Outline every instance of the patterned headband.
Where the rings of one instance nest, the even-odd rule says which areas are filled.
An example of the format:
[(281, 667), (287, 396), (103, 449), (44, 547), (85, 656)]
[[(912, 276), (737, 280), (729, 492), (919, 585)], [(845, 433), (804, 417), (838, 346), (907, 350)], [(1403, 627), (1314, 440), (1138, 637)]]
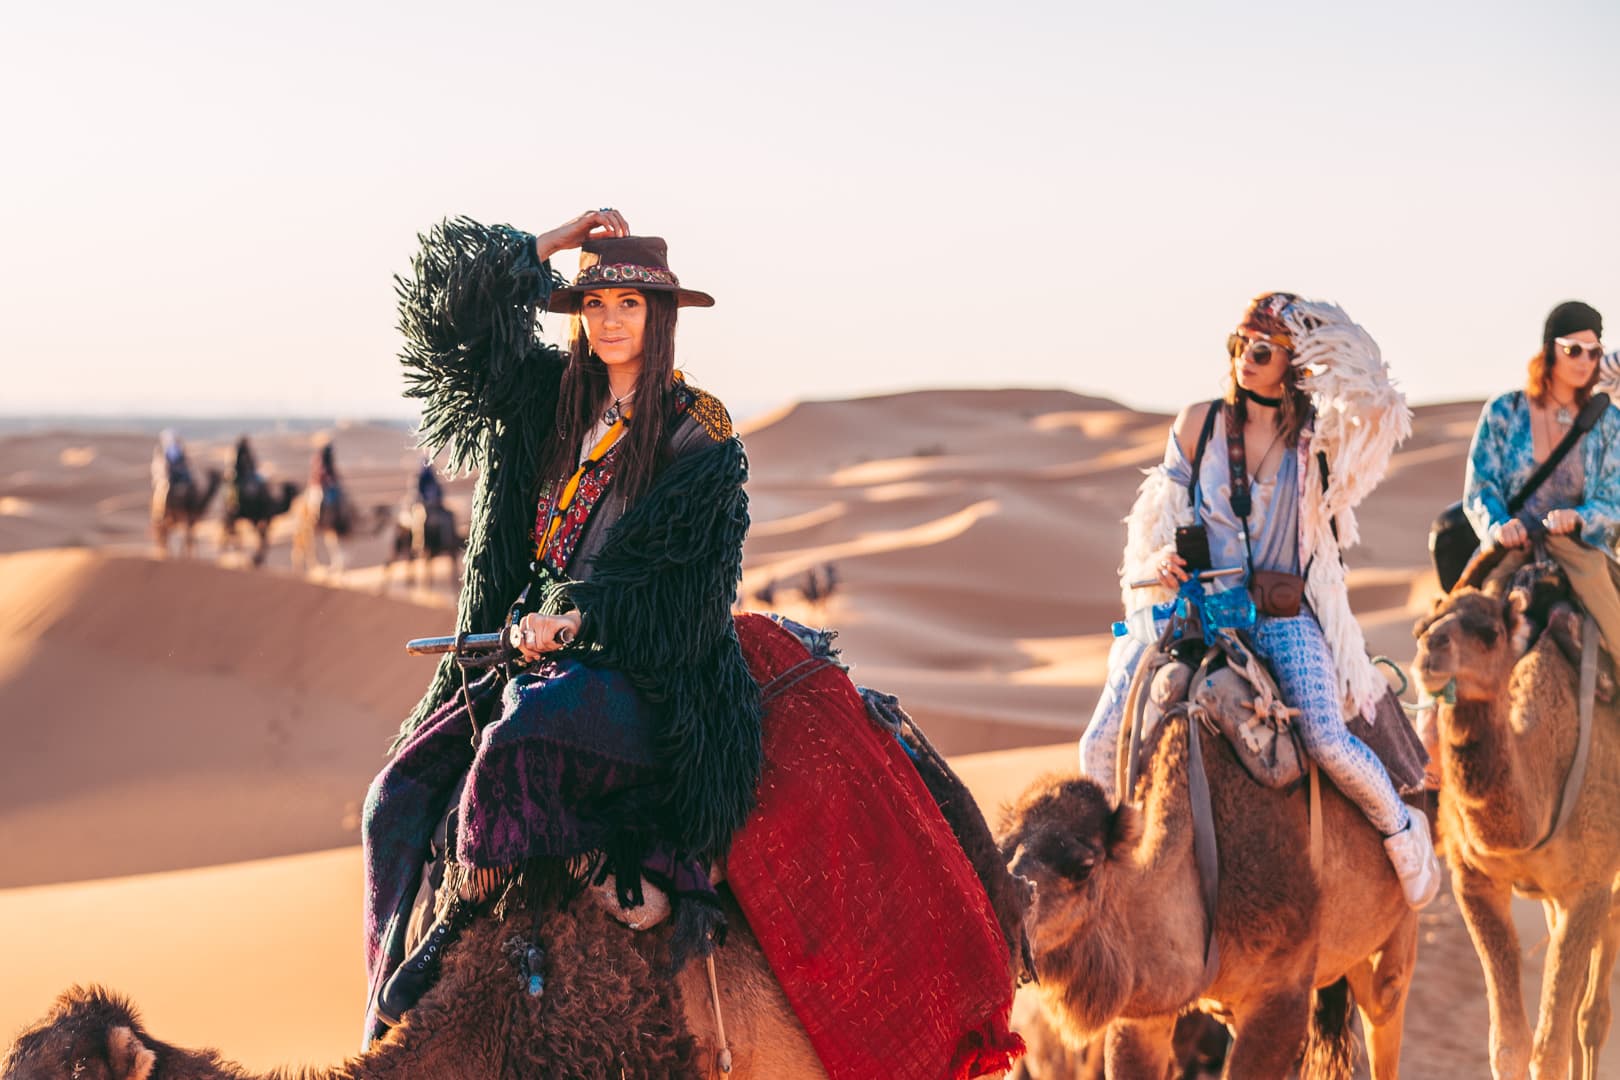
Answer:
[(1284, 312), (1297, 298), (1292, 294), (1278, 292), (1264, 294), (1252, 300), (1238, 329), (1264, 338), (1273, 344), (1292, 351), (1294, 346), (1290, 329), (1282, 317)]
[(595, 263), (581, 269), (573, 283), (574, 289), (604, 285), (647, 284), (678, 288), (679, 282), (675, 274), (668, 270), (625, 263), (613, 264)]

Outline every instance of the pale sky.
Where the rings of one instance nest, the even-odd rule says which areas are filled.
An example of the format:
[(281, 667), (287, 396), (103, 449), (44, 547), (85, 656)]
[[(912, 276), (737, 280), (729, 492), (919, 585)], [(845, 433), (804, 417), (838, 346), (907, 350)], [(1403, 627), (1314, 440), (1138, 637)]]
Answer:
[(550, 3), (292, 2), (269, 5), (91, 0), (10, 11), (1, 34), (0, 411), (402, 415), (391, 275), (406, 270), (417, 230), (450, 213), (541, 231), (586, 208), (618, 206), (638, 232), (665, 235), (681, 280), (718, 297), (716, 308), (683, 314), (678, 356), (695, 380), (745, 412), (789, 400), (944, 385), (1056, 385), (1168, 410), (1218, 389), (1224, 337), (1252, 294), (1277, 287), (1337, 301), (1369, 329), (1415, 401), (1482, 396), (1519, 383), (1549, 307), (1574, 296), (1609, 314), (1611, 343), (1620, 343), (1620, 4), (1613, 3), (920, 3)]

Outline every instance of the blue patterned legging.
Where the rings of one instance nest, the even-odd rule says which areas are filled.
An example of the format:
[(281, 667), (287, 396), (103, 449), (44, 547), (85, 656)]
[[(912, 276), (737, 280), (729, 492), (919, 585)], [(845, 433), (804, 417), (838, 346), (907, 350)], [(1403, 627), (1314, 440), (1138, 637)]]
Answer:
[[(1251, 636), (1256, 651), (1269, 661), (1285, 701), (1301, 713), (1297, 722), (1305, 748), (1343, 794), (1357, 804), (1381, 833), (1391, 836), (1408, 826), (1408, 813), (1376, 755), (1347, 729), (1341, 713), (1334, 664), (1320, 627), (1312, 613), (1305, 612), (1289, 619), (1260, 616)], [(1130, 681), (1148, 647), (1128, 637), (1116, 639), (1109, 658), (1109, 675), (1091, 721), (1080, 741), (1080, 770), (1115, 798), (1115, 757)]]

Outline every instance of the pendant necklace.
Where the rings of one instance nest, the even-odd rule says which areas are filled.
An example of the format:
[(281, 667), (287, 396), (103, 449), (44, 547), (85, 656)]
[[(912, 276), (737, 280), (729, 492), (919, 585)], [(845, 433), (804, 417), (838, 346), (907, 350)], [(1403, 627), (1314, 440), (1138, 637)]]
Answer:
[(604, 423), (610, 426), (618, 422), (625, 414), (624, 409), (633, 399), (636, 391), (631, 391), (631, 393), (622, 398), (615, 396), (612, 403), (605, 411), (602, 418)]
[[(1573, 423), (1574, 417), (1569, 406), (1552, 398), (1553, 401), (1558, 407), (1555, 418), (1560, 425), (1567, 427)], [(1549, 399), (1553, 396), (1549, 393)]]

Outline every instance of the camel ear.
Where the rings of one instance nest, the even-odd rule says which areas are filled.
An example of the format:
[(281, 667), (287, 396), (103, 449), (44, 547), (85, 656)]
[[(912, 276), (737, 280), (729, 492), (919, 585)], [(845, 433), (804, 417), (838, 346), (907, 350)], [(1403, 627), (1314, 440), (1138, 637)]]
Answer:
[(1143, 834), (1144, 826), (1141, 810), (1129, 803), (1123, 803), (1114, 812), (1111, 819), (1107, 845), (1108, 857), (1112, 859), (1120, 859), (1127, 855), (1135, 846)]
[(155, 1067), (156, 1054), (146, 1046), (129, 1026), (119, 1025), (108, 1030), (108, 1056), (113, 1076), (120, 1080), (149, 1080)]

